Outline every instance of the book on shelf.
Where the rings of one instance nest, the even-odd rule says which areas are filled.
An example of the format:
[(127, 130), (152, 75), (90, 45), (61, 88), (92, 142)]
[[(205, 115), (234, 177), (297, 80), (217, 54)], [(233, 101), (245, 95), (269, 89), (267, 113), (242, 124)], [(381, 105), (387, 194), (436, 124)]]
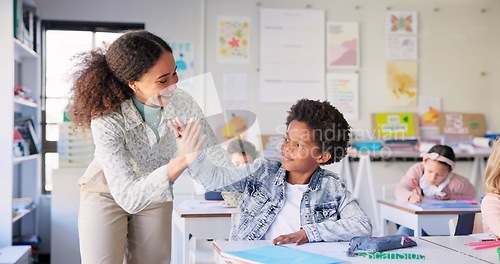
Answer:
[(36, 51), (36, 37), (37, 25), (36, 8), (28, 3), (23, 3), (23, 0), (14, 0), (14, 9), (13, 13), (14, 23), (14, 37), (23, 43), (28, 47)]
[(24, 117), (22, 118), (16, 118), (14, 122), (14, 128), (18, 130), (21, 135), (24, 141), (26, 141), (29, 145), (29, 154), (31, 155), (40, 153), (39, 152), (40, 142), (37, 134), (34, 128), (33, 118), (29, 117)]

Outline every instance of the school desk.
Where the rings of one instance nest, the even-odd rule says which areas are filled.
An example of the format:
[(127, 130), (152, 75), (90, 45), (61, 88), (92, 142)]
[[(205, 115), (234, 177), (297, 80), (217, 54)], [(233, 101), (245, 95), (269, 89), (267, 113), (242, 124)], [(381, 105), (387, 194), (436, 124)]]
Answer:
[(460, 253), (474, 258), (479, 259), (488, 263), (500, 263), (500, 260), (497, 251), (496, 251), (498, 247), (476, 250), (472, 247), (466, 245), (466, 243), (475, 242), (479, 241), (479, 238), (471, 236), (434, 236), (432, 237), (422, 237), (421, 239), (439, 246), (449, 249), (454, 250)]
[(238, 208), (231, 208), (226, 205), (224, 201), (191, 200), (187, 200), (180, 203), (174, 202), (172, 216), (172, 263), (189, 263), (189, 237), (190, 233), (194, 237), (191, 239), (229, 239), (231, 224), (231, 218), (232, 214), (237, 212)]
[[(393, 250), (389, 252), (412, 253), (426, 256), (424, 260), (387, 260), (379, 259), (375, 260), (363, 257), (347, 257), (346, 252), (349, 247), (349, 242), (332, 242), (308, 243), (298, 246), (291, 244), (286, 245), (296, 249), (318, 254), (346, 261), (350, 263), (379, 263), (383, 264), (388, 263), (437, 263), (435, 264), (450, 263), (459, 264), (484, 263), (483, 261), (443, 247), (427, 241), (417, 238), (413, 238), (417, 243), (416, 247)], [(215, 241), (213, 244), (215, 257), (218, 261), (217, 264), (232, 263), (221, 256), (222, 252), (227, 252), (244, 250), (271, 245), (271, 240), (259, 240), (257, 241)]]
[(448, 224), (449, 220), (455, 217), (462, 212), (480, 212), (480, 207), (470, 208), (452, 208), (430, 209), (422, 209), (408, 202), (404, 202), (393, 200), (378, 200), (380, 207), (380, 217), (382, 225), (382, 234), (387, 235), (387, 221), (390, 221), (412, 229), (415, 231), (415, 237), (419, 237), (422, 236), (422, 228), (430, 235), (449, 235), (449, 229)]
[[(353, 193), (354, 197), (359, 198), (361, 194), (361, 186), (366, 183), (369, 191), (371, 205), (376, 218), (372, 222), (375, 235), (380, 233), (377, 231), (382, 231), (384, 227), (381, 224), (377, 206), (374, 183), (374, 177), (372, 171), (371, 158), (419, 158), (421, 153), (416, 151), (402, 151), (382, 152), (365, 151), (361, 152), (352, 149), (348, 154), (340, 163), (339, 173), (346, 181), (347, 187)], [(474, 158), (473, 162), (470, 181), (476, 186), (482, 186), (482, 182), (478, 185), (477, 182), (484, 173), (485, 165), (484, 158), (489, 156), (489, 153), (456, 153), (456, 158)], [(354, 185), (350, 165), (349, 157), (359, 158), (359, 165), (355, 175), (356, 175)]]

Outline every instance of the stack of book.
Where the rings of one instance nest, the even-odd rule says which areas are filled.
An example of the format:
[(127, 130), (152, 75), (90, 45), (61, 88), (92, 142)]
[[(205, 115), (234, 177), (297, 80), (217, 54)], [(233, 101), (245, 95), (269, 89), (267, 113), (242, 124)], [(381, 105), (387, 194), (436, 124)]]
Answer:
[(418, 140), (416, 139), (390, 139), (392, 140), (387, 140), (384, 142), (384, 146), (392, 151), (397, 152), (407, 152), (418, 151)]

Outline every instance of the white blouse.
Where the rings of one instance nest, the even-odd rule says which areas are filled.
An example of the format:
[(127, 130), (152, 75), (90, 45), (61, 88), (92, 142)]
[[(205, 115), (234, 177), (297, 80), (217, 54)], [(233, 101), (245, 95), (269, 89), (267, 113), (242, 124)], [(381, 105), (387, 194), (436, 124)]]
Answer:
[(203, 127), (203, 133), (207, 135), (204, 145), (204, 150), (213, 163), (223, 165), (231, 165), (229, 155), (218, 143), (216, 138), (195, 100), (185, 91), (177, 89), (168, 105), (163, 108), (161, 120), (158, 129), (159, 141), (149, 126), (146, 125), (131, 99), (124, 101), (118, 111), (91, 121), (91, 127), (95, 145), (94, 163), (98, 162), (102, 167), (110, 193), (118, 204), (126, 211), (132, 214), (140, 211), (149, 205), (173, 200), (172, 183), (167, 178), (168, 173), (166, 165), (176, 154), (177, 147), (174, 135), (168, 126), (166, 122), (178, 116), (185, 124), (190, 118), (202, 119)]

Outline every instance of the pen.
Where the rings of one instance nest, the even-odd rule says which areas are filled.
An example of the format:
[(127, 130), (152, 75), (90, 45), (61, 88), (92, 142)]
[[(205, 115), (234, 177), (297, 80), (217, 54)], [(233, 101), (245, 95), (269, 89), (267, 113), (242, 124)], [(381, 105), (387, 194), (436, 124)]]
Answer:
[(476, 242), (472, 242), (466, 243), (466, 245), (471, 246), (480, 246), (493, 244), (500, 243), (500, 241), (494, 240), (481, 240), (483, 241)]
[(481, 239), (481, 242), (496, 241), (500, 241), (500, 238), (489, 238), (485, 239)]
[(420, 195), (418, 191), (417, 186), (413, 178), (412, 177), (411, 181), (414, 189), (417, 195)]
[(421, 260), (425, 259), (425, 255), (414, 253), (391, 252), (359, 252), (355, 255), (371, 259), (400, 259), (417, 260)]

